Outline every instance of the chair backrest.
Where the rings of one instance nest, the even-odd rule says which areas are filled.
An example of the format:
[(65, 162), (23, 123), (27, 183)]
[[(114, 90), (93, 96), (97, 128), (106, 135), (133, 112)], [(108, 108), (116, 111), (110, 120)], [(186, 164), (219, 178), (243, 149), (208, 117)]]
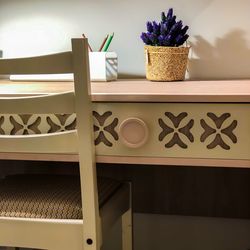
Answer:
[[(52, 95), (48, 95), (29, 97), (0, 98), (0, 114), (39, 114), (44, 113), (50, 114), (75, 113), (78, 106), (90, 108), (89, 95), (88, 91), (89, 87), (89, 79), (87, 53), (85, 50), (85, 40), (79, 39), (72, 39), (72, 51), (62, 53), (29, 58), (5, 59), (0, 59), (0, 74), (34, 74), (67, 73), (74, 73), (75, 88), (75, 92), (61, 93)], [(30, 136), (5, 136), (0, 139), (0, 152), (7, 152), (60, 153), (73, 153), (78, 151), (76, 140), (76, 131), (60, 133), (50, 135)], [(80, 116), (85, 115), (83, 110), (81, 110)]]
[(76, 113), (77, 123), (77, 129), (73, 131), (61, 132), (48, 134), (26, 135), (0, 135), (0, 152), (29, 153), (79, 153), (82, 200), (82, 206), (84, 217), (83, 237), (84, 243), (88, 245), (88, 249), (96, 249), (99, 244), (99, 216), (96, 179), (95, 158), (95, 154), (93, 142), (93, 133), (91, 95), (90, 85), (88, 52), (87, 39), (82, 38), (80, 39), (72, 39), (72, 51), (68, 52), (28, 58), (6, 59), (0, 59), (0, 75), (13, 74), (45, 74), (68, 73), (73, 73), (74, 77), (74, 91), (70, 92), (47, 95), (27, 97), (0, 97), (0, 114), (49, 114)]

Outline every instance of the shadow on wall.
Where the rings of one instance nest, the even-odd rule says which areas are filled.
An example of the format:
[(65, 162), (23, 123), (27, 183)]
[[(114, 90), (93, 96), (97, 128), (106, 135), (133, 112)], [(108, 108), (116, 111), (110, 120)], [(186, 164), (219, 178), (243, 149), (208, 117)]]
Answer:
[(137, 74), (123, 73), (119, 73), (118, 78), (121, 79), (145, 79), (145, 74)]
[[(8, 79), (9, 77), (9, 75), (0, 75), (0, 79)], [(0, 58), (4, 57), (3, 56), (3, 52), (4, 51), (0, 50)], [(1, 249), (0, 248), (0, 250), (1, 250)]]
[(206, 41), (203, 37), (199, 36), (195, 36), (196, 41), (191, 43), (192, 49), (191, 48), (192, 54), (198, 58), (190, 59), (189, 64), (189, 73), (190, 79), (242, 79), (250, 77), (250, 47), (248, 47), (249, 41), (245, 39), (245, 35), (243, 30), (235, 30), (225, 35), (223, 38), (217, 38), (214, 45), (213, 45)]

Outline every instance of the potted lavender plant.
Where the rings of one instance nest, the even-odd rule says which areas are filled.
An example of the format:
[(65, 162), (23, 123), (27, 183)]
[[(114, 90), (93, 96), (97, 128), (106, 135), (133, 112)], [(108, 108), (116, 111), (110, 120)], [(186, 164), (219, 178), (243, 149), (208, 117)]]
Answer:
[(176, 21), (176, 17), (173, 13), (173, 9), (171, 7), (168, 11), (167, 15), (162, 11), (161, 17), (161, 21), (158, 23), (154, 21), (152, 22), (147, 22), (147, 32), (143, 32), (141, 35), (141, 38), (145, 44), (146, 64), (146, 75), (147, 79), (154, 81), (171, 81), (184, 80), (187, 66), (188, 55), (189, 51), (189, 47), (182, 46), (186, 41), (190, 35), (187, 34), (188, 26), (184, 26), (182, 21)]

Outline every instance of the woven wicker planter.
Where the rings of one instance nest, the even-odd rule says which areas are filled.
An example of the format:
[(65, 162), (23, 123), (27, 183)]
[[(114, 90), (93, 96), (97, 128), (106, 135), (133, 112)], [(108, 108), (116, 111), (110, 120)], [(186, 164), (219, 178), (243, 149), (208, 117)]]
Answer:
[(145, 45), (146, 63), (146, 76), (148, 80), (155, 81), (173, 81), (184, 80), (187, 66), (188, 55), (189, 51), (189, 47), (169, 47), (155, 46), (151, 46)]

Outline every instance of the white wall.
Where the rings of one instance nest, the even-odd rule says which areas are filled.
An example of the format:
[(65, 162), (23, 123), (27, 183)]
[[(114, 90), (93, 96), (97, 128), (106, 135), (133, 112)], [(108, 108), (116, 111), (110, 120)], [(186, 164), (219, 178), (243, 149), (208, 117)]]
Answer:
[(141, 32), (145, 30), (145, 21), (150, 20), (155, 20), (159, 19), (161, 11), (173, 6), (177, 16), (190, 26), (191, 43), (193, 48), (189, 67), (191, 77), (200, 79), (225, 78), (250, 78), (250, 21), (249, 17), (250, 1), (246, 0), (235, 1), (221, 0), (149, 0), (60, 0), (0, 0), (0, 48), (3, 52), (3, 57), (24, 56), (65, 50), (70, 48), (70, 37), (80, 37), (82, 32), (86, 34), (94, 48), (98, 48), (105, 34), (115, 31), (115, 37), (110, 49), (119, 52), (119, 71), (121, 75), (144, 76), (144, 63), (143, 44), (139, 37)]

